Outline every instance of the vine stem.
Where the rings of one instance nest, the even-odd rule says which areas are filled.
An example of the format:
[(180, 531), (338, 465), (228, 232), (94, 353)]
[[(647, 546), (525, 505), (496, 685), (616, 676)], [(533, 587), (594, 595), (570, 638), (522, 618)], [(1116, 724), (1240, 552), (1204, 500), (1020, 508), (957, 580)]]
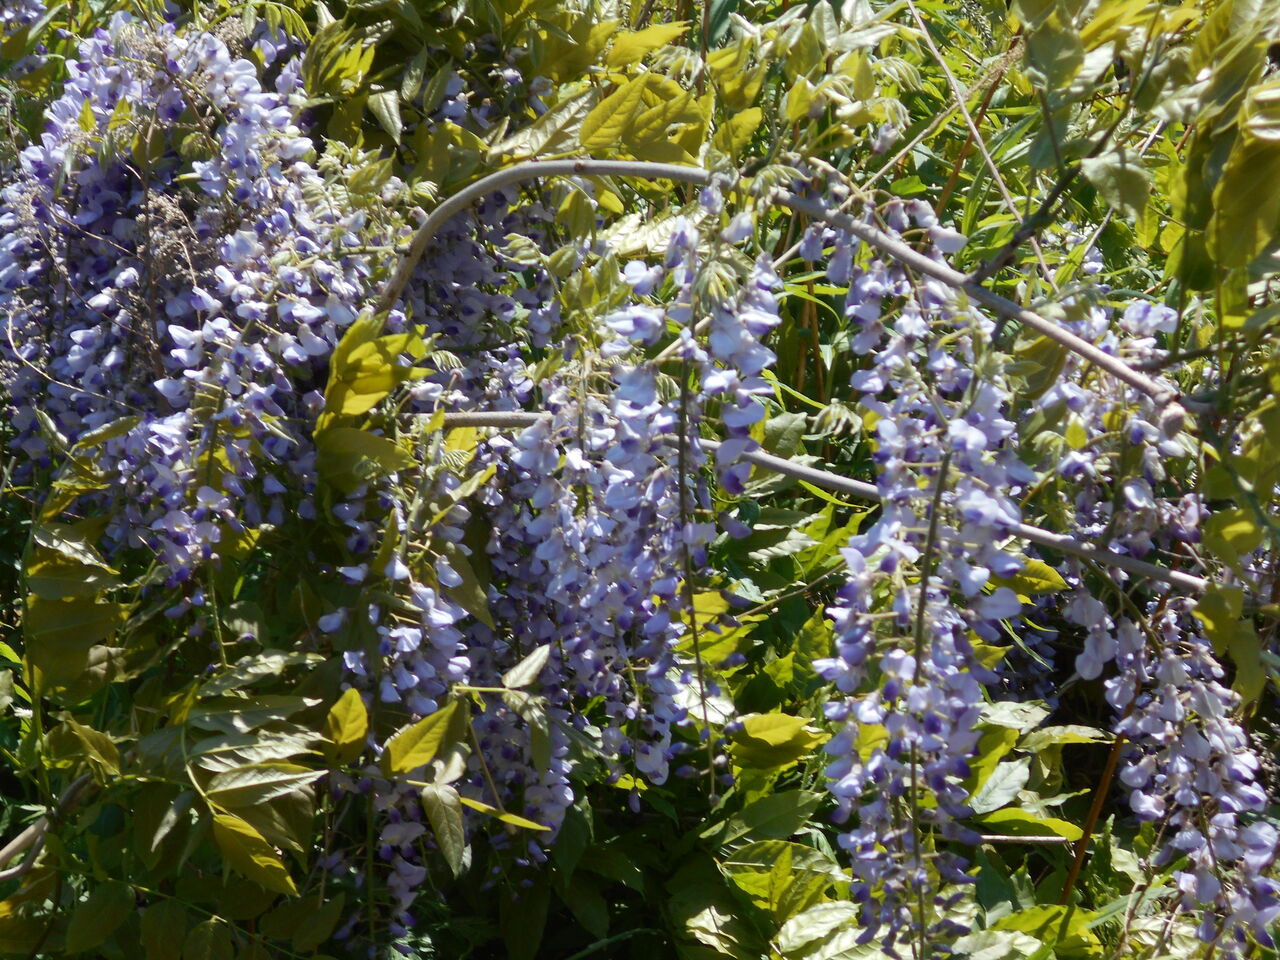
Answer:
[[(1014, 303), (946, 264), (933, 259), (871, 225), (812, 200), (802, 198), (783, 190), (774, 190), (764, 198), (767, 202), (801, 213), (850, 233), (903, 265), (967, 295), (972, 300), (1051, 339), (1151, 398), (1159, 407), (1174, 404), (1180, 398), (1177, 389), (1159, 383), (1114, 356), (1029, 309)], [(590, 158), (522, 162), (479, 179), (446, 199), (427, 216), (374, 303), (374, 313), (389, 311), (399, 299), (427, 246), (444, 224), (475, 201), (508, 184), (551, 176), (616, 176), (652, 180), (669, 180), (708, 186), (716, 175), (703, 168), (645, 161), (615, 161)]]
[(1091, 839), (1101, 812), (1102, 807), (1111, 785), (1125, 739), (1124, 734), (1118, 734), (1113, 742), (1105, 767), (1093, 798), (1073, 860), (1058, 901), (1059, 905), (1067, 905), (1086, 858)]
[[(1205, 592), (1209, 586), (1208, 580), (1186, 573), (1162, 567), (1082, 541), (1074, 537), (1056, 533), (1024, 523), (1017, 523), (1008, 528), (1010, 535), (1037, 545), (1099, 564), (1117, 568), (1137, 576), (1165, 583), (1197, 595)], [(743, 459), (762, 469), (792, 477), (826, 489), (849, 494), (865, 501), (879, 502), (880, 494), (874, 485), (827, 471), (802, 465), (761, 451), (742, 453)], [(491, 427), (501, 429), (521, 429), (532, 425), (549, 414), (533, 412), (493, 412), (467, 411), (445, 414), (444, 427)], [(701, 444), (713, 453), (720, 443), (704, 438)]]
[(0, 870), (0, 882), (16, 879), (24, 875), (34, 867), (36, 859), (43, 846), (51, 820), (61, 820), (75, 804), (81, 792), (93, 778), (88, 774), (84, 774), (72, 782), (59, 800), (51, 815), (41, 816), (3, 848), (0, 852), (0, 866), (26, 850), (27, 854), (20, 864), (7, 870)]

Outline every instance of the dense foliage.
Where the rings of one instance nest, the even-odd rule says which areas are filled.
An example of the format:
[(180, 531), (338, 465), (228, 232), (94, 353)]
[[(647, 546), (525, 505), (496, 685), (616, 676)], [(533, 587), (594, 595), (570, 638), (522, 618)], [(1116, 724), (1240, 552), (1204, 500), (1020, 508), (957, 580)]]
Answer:
[(0, 6), (0, 372), (6, 413), (0, 746), (7, 764), (0, 814), (0, 955), (176, 958), (677, 956), (689, 959), (1273, 957), (1280, 910), (1280, 773), (1277, 769), (1280, 315), (1280, 5), (1262, 0), (1001, 2), (491, 0), (218, 0), (208, 3), (8, 0)]

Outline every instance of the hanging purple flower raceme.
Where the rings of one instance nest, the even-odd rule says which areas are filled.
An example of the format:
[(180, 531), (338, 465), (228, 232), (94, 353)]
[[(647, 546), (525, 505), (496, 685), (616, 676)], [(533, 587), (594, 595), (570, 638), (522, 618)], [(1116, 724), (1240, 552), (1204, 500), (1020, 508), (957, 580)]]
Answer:
[[(1018, 616), (1021, 605), (1015, 593), (992, 580), (1018, 572), (1022, 561), (1004, 545), (1021, 514), (1015, 496), (1034, 477), (1015, 455), (1012, 423), (1002, 415), (1009, 398), (1000, 361), (986, 349), (994, 325), (930, 281), (912, 282), (901, 269), (874, 258), (856, 259), (857, 241), (837, 234), (831, 240), (830, 278), (848, 287), (845, 312), (854, 328), (853, 349), (871, 362), (852, 377), (865, 409), (876, 417), (874, 462), (881, 505), (878, 520), (843, 550), (849, 577), (829, 611), (835, 627), (835, 655), (814, 665), (838, 692), (824, 710), (839, 732), (828, 744), (828, 785), (849, 828), (839, 840), (850, 856), (853, 900), (859, 904), (864, 940), (894, 952), (903, 939), (942, 952), (964, 929), (943, 915), (966, 895), (967, 861), (944, 842), (972, 843), (975, 837), (959, 822), (970, 814), (964, 784), (977, 743), (983, 684), (995, 678), (976, 659), (970, 635), (992, 642), (1002, 621)], [(929, 209), (896, 207), (884, 211), (892, 229), (937, 227)], [(945, 231), (930, 253), (939, 261), (953, 244)], [(806, 238), (807, 256), (817, 254), (820, 240)], [(872, 598), (887, 590), (887, 609)]]

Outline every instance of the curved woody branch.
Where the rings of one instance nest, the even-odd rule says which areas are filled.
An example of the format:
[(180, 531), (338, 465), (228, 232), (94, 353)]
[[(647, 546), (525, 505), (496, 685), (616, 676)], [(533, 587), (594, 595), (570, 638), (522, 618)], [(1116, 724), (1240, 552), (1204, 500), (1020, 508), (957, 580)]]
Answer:
[[(905, 266), (966, 294), (970, 299), (1049, 338), (1149, 397), (1162, 408), (1177, 403), (1179, 391), (1156, 381), (1117, 358), (1031, 310), (1010, 301), (949, 266), (932, 259), (899, 240), (862, 221), (817, 202), (777, 190), (768, 197), (768, 201), (850, 233)], [(552, 176), (616, 176), (656, 180), (670, 180), (708, 186), (716, 175), (702, 168), (644, 161), (617, 161), (583, 158), (524, 162), (483, 177), (442, 202), (419, 227), (412, 242), (378, 297), (374, 312), (387, 311), (396, 303), (432, 238), (447, 221), (475, 201), (508, 184)]]
[(25, 851), (26, 855), (20, 863), (10, 869), (0, 869), (0, 883), (19, 878), (33, 869), (36, 859), (43, 848), (47, 832), (51, 823), (59, 821), (68, 813), (78, 800), (79, 795), (92, 779), (89, 774), (84, 774), (70, 784), (50, 814), (39, 817), (0, 851), (0, 866)]
[[(1010, 535), (1045, 548), (1103, 565), (1117, 568), (1138, 576), (1166, 583), (1197, 595), (1205, 592), (1210, 583), (1205, 579), (1150, 563), (1024, 523), (1019, 523), (1009, 528)], [(795, 478), (825, 489), (848, 494), (869, 502), (878, 502), (880, 498), (877, 488), (871, 484), (800, 464), (760, 451), (742, 453), (742, 459), (762, 469)], [(501, 429), (520, 429), (532, 425), (548, 415), (534, 412), (469, 412), (445, 413), (444, 427), (491, 427)], [(713, 452), (719, 445), (715, 440), (702, 439), (703, 447)]]

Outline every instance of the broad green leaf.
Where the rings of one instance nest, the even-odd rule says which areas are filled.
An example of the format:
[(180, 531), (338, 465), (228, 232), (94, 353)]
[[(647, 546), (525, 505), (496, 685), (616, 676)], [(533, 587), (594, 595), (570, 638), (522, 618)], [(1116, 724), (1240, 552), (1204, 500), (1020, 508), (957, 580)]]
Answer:
[(26, 956), (39, 949), (39, 945), (44, 942), (47, 936), (49, 924), (47, 918), (24, 916), (6, 912), (0, 915), (0, 955), (11, 955)]
[(1019, 744), (1019, 750), (1034, 754), (1055, 745), (1110, 742), (1114, 736), (1106, 730), (1080, 725), (1061, 725), (1041, 728), (1025, 735)]
[(79, 723), (67, 712), (62, 716), (65, 726), (81, 745), (84, 757), (90, 761), (104, 774), (118, 774), (120, 770), (120, 760), (118, 748), (108, 735)]
[(1141, 215), (1146, 205), (1151, 186), (1151, 177), (1139, 157), (1121, 148), (1081, 161), (1081, 169), (1084, 175), (1109, 205), (1124, 216), (1137, 217)]
[(824, 943), (842, 931), (853, 931), (856, 935), (861, 933), (857, 906), (847, 901), (814, 904), (787, 920), (780, 929), (777, 936), (778, 945), (784, 956), (789, 957), (794, 955), (809, 958), (819, 951)]
[(1080, 840), (1084, 832), (1076, 825), (1060, 819), (1038, 817), (1032, 813), (1018, 808), (1006, 808), (975, 818), (975, 822), (990, 829), (992, 833), (1020, 836), (1037, 836), (1056, 835), (1072, 841)]
[(744, 716), (742, 729), (733, 735), (732, 756), (738, 766), (769, 770), (782, 768), (790, 765), (806, 755), (825, 739), (824, 735), (808, 726), (805, 718), (776, 713)]
[(532, 651), (513, 667), (502, 675), (502, 685), (508, 689), (519, 689), (527, 686), (535, 681), (548, 661), (551, 651), (551, 644), (543, 644)]
[(219, 773), (210, 780), (205, 792), (209, 800), (221, 807), (230, 808), (246, 807), (266, 803), (278, 797), (301, 789), (314, 782), (323, 772), (292, 763), (275, 761), (250, 764)]
[(291, 896), (297, 896), (298, 891), (294, 882), (279, 855), (259, 832), (243, 818), (227, 813), (215, 813), (213, 825), (214, 838), (227, 864), (247, 878), (270, 890)]
[(201, 701), (191, 706), (186, 716), (186, 722), (192, 726), (202, 729), (232, 734), (249, 732), (272, 723), (282, 721), (298, 711), (317, 704), (318, 700), (304, 697), (272, 694), (259, 694), (252, 697), (227, 696)]
[(1026, 786), (1030, 779), (1031, 758), (1027, 757), (998, 764), (974, 795), (969, 799), (968, 804), (974, 814), (985, 814), (1003, 807), (1017, 799), (1019, 792)]
[(112, 881), (98, 887), (82, 902), (72, 912), (66, 935), (65, 946), (66, 953), (78, 953), (89, 950), (103, 943), (124, 923), (135, 910), (135, 897), (131, 888), (125, 883)]
[(1088, 927), (1093, 914), (1077, 907), (1056, 905), (1037, 905), (1016, 912), (1002, 918), (992, 924), (992, 929), (1016, 931), (1030, 935), (1048, 945), (1053, 946), (1056, 956), (1064, 958), (1077, 957), (1101, 957), (1106, 955), (1103, 945)]
[(350, 493), (361, 485), (379, 476), (405, 469), (413, 464), (413, 458), (392, 440), (356, 428), (332, 427), (317, 435), (317, 465), (321, 477), (344, 493)]
[(1248, 703), (1260, 695), (1266, 684), (1267, 670), (1263, 661), (1261, 641), (1252, 623), (1242, 617), (1244, 594), (1240, 587), (1212, 584), (1199, 600), (1193, 614), (1203, 625), (1205, 635), (1212, 643), (1219, 656), (1229, 656), (1236, 669), (1234, 685)]
[(1079, 71), (1084, 61), (1084, 47), (1077, 28), (1066, 19), (1066, 10), (1059, 10), (1054, 12), (1025, 36), (1025, 61), (1027, 72), (1036, 84), (1051, 92), (1067, 86)]
[(182, 947), (182, 960), (233, 960), (234, 948), (229, 927), (224, 921), (214, 918), (210, 918), (198, 924), (188, 932)]
[(387, 742), (382, 761), (384, 769), (390, 776), (401, 776), (430, 762), (447, 746), (461, 740), (465, 734), (468, 718), (467, 701), (459, 699), (452, 701), (432, 714), (400, 730)]
[(461, 799), (456, 789), (448, 785), (430, 784), (421, 789), (421, 803), (430, 823), (440, 851), (454, 876), (458, 876), (463, 870), (467, 846), (466, 842)]
[(1241, 556), (1251, 553), (1261, 545), (1265, 535), (1252, 511), (1239, 508), (1230, 508), (1214, 512), (1205, 521), (1202, 528), (1204, 544), (1224, 561), (1233, 565), (1238, 564)]
[(564, 97), (544, 112), (531, 124), (521, 127), (491, 148), (489, 154), (491, 160), (505, 157), (514, 160), (531, 159), (541, 156), (562, 153), (576, 145), (583, 123), (596, 101), (597, 92), (594, 87), (584, 84), (582, 88)]
[(610, 69), (615, 70), (634, 65), (649, 53), (678, 39), (690, 28), (686, 22), (675, 22), (667, 24), (655, 24), (639, 31), (617, 34), (607, 55), (606, 64)]
[(143, 910), (140, 917), (141, 941), (147, 960), (172, 960), (175, 945), (185, 942), (187, 930), (187, 912), (184, 906), (175, 899), (161, 899)]
[(75, 681), (86, 669), (91, 647), (115, 633), (127, 617), (128, 608), (122, 604), (97, 602), (91, 598), (80, 598), (69, 600), (51, 600), (33, 594), (28, 597), (26, 614), (23, 620), (24, 630), (28, 637), (27, 654), (33, 664), (40, 669), (52, 683), (61, 684)]
[(1023, 596), (1032, 596), (1042, 594), (1060, 592), (1067, 589), (1067, 583), (1057, 571), (1042, 561), (1029, 557), (1025, 562), (1023, 568), (1009, 577), (993, 577), (991, 582), (999, 586), (1006, 586)]
[(732, 157), (736, 157), (751, 141), (760, 129), (763, 119), (763, 113), (759, 107), (750, 107), (726, 119), (716, 132), (715, 139), (716, 146), (723, 152)]
[(805, 845), (777, 840), (748, 843), (721, 861), (721, 870), (760, 906), (770, 911), (779, 923), (813, 905), (831, 885), (848, 880), (840, 865), (823, 853)]
[(361, 693), (352, 687), (347, 689), (330, 710), (326, 718), (324, 733), (332, 746), (326, 748), (332, 762), (340, 764), (348, 764), (354, 761), (364, 749), (368, 730), (368, 714)]
[(969, 960), (1019, 960), (1036, 956), (1045, 945), (1040, 940), (1025, 933), (1013, 930), (980, 930), (960, 938), (955, 943), (956, 952)]
[[(221, 670), (199, 687), (198, 695), (202, 698), (217, 696), (241, 689), (268, 678), (279, 677), (288, 668), (304, 665), (314, 666), (324, 659), (319, 654), (296, 651), (271, 651), (258, 654), (245, 656), (229, 667)], [(239, 612), (248, 613), (242, 608)]]
[(399, 108), (399, 96), (397, 92), (388, 90), (368, 95), (367, 105), (371, 112), (386, 132), (391, 136), (395, 143), (400, 144), (403, 125)]
[(1280, 84), (1273, 80), (1270, 84), (1252, 88), (1241, 113), (1247, 118), (1226, 162), (1212, 195), (1212, 216), (1206, 233), (1210, 254), (1225, 267), (1244, 267), (1273, 242), (1280, 231), (1280, 196), (1274, 190), (1258, 189), (1258, 185), (1277, 182), (1280, 175), (1280, 103), (1277, 97)]
[(341, 917), (346, 898), (344, 893), (332, 894), (324, 901), (313, 895), (301, 899), (281, 901), (261, 918), (260, 926), (261, 934), (274, 939), (290, 940), (294, 949), (304, 953), (313, 950), (329, 938)]
[(983, 723), (1010, 728), (1024, 734), (1036, 727), (1052, 713), (1044, 704), (1038, 701), (1017, 702), (1013, 701), (1000, 701), (982, 705), (981, 718)]
[(104, 591), (121, 587), (121, 581), (101, 565), (89, 565), (68, 558), (64, 555), (38, 547), (34, 552), (34, 559), (27, 571), (27, 586), (32, 593), (45, 599), (54, 600), (85, 597), (95, 597)]
[(583, 120), (580, 133), (581, 146), (588, 152), (605, 150), (620, 144), (630, 129), (633, 117), (645, 106), (643, 96), (649, 81), (650, 74), (643, 74), (627, 81), (593, 108)]
[(822, 799), (821, 794), (803, 790), (790, 790), (766, 796), (747, 804), (739, 814), (729, 820), (719, 841), (723, 845), (745, 837), (754, 840), (785, 839), (793, 835), (809, 822)]

